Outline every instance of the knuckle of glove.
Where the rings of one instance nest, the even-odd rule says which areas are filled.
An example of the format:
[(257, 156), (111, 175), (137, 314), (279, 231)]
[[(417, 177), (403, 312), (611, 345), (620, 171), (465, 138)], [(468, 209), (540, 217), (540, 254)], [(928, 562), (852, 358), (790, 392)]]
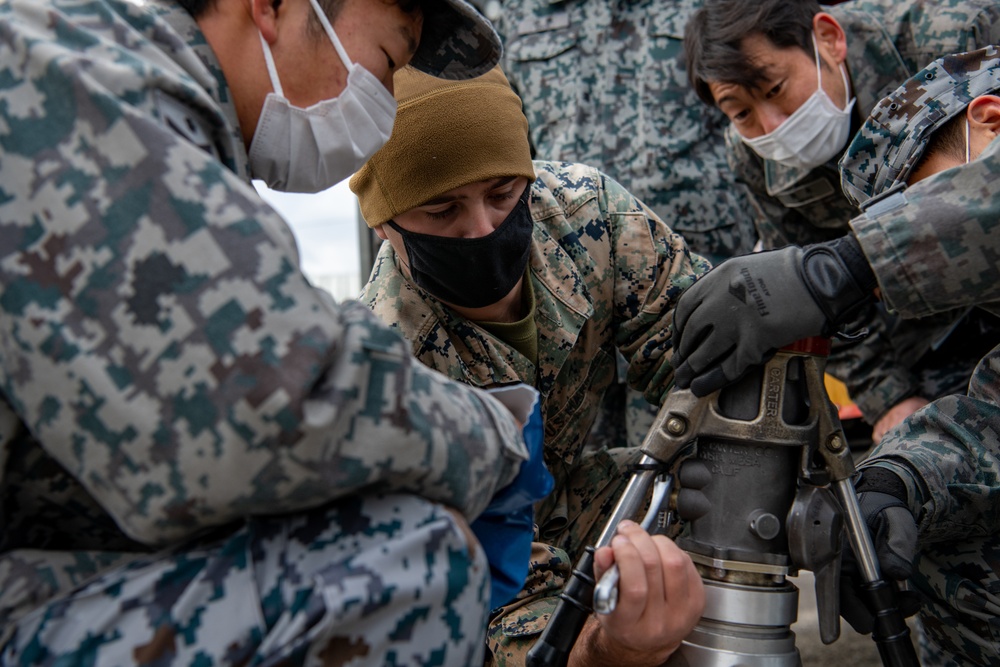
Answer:
[(915, 556), (917, 537), (917, 528), (915, 520), (906, 504), (894, 496), (879, 492), (863, 492), (859, 494), (859, 505), (871, 532), (880, 564), (886, 575), (897, 580), (907, 579), (912, 573), (912, 562)]

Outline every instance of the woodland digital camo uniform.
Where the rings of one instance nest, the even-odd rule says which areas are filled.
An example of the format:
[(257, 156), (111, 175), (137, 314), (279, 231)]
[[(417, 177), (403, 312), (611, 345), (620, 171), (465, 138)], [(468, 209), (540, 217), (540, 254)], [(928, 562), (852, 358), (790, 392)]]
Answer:
[(545, 431), (545, 461), (555, 479), (555, 491), (536, 506), (537, 538), (528, 580), (518, 599), (496, 615), (490, 623), (489, 642), (496, 665), (521, 665), (556, 604), (558, 596), (584, 546), (594, 543), (627, 478), (626, 466), (640, 457), (638, 449), (600, 450), (583, 455), (583, 445), (596, 416), (602, 396), (615, 379), (615, 350), (620, 350), (629, 361), (628, 379), (651, 403), (660, 404), (673, 379), (669, 359), (669, 325), (675, 300), (709, 266), (701, 257), (689, 253), (684, 241), (624, 188), (595, 169), (584, 165), (535, 161), (537, 178), (530, 188), (529, 206), (535, 223), (528, 267), (538, 336), (537, 365), (481, 327), (459, 315), (403, 275), (392, 247), (384, 242), (362, 297), (379, 317), (393, 323), (410, 342), (417, 359), (457, 380), (481, 387), (524, 381), (540, 390)]
[[(919, 321), (899, 321), (873, 305), (854, 328), (867, 327), (870, 335), (858, 341), (836, 341), (827, 371), (846, 383), (853, 400), (872, 425), (892, 406), (911, 395), (935, 397), (964, 391), (973, 367), (989, 346), (982, 347), (982, 337), (1000, 333), (1000, 323), (993, 316), (980, 313), (966, 314), (965, 309), (939, 313)], [(1000, 5), (993, 0), (853, 0), (827, 9), (843, 27), (847, 41), (846, 65), (856, 101), (852, 127), (856, 128), (878, 101), (919, 69), (941, 55), (971, 50), (1000, 40)], [(811, 171), (762, 159), (742, 142), (732, 125), (726, 132), (730, 163), (739, 180), (749, 185), (760, 239), (765, 248), (778, 248), (789, 244), (804, 245), (844, 236), (859, 209), (841, 193), (835, 159)]]
[(474, 518), (513, 476), (525, 452), (519, 429), (498, 402), (417, 364), (403, 341), (356, 301), (337, 305), (303, 278), (290, 230), (253, 190), (232, 99), (215, 56), (189, 14), (167, 2), (25, 0), (0, 3), (0, 484), (3, 529), (0, 556), (0, 660), (5, 664), (271, 664), (316, 664), (321, 656), (345, 664), (468, 665), (481, 660), (489, 594), (486, 561), (446, 504)]
[[(504, 0), (497, 26), (505, 41), (503, 68), (522, 99), (537, 158), (595, 165), (620, 183), (686, 239), (690, 249), (714, 263), (752, 250), (756, 237), (747, 194), (727, 166), (723, 133), (728, 121), (720, 111), (705, 109), (688, 83), (683, 61), (683, 31), (689, 17), (700, 5), (700, 0)], [(657, 410), (624, 385), (624, 362), (620, 359), (619, 387), (606, 397), (606, 404), (591, 437), (598, 444), (639, 446), (647, 433)]]
[[(955, 307), (979, 307), (1000, 314), (1000, 148), (996, 139), (971, 163), (939, 173), (897, 193), (871, 201), (905, 178), (922, 153), (927, 136), (979, 95), (1000, 93), (1000, 54), (995, 46), (980, 51), (938, 60), (879, 103), (848, 149), (842, 165), (845, 191), (857, 202), (868, 205), (863, 214), (850, 223), (877, 277), (883, 300), (904, 317), (919, 317)], [(910, 417), (884, 439), (859, 468), (883, 467), (897, 474), (907, 486), (909, 506), (919, 524), (918, 558), (912, 582), (925, 599), (919, 618), (923, 627), (922, 663), (927, 667), (938, 665), (1000, 665), (1000, 369), (1000, 345), (976, 367), (967, 394), (938, 399)]]

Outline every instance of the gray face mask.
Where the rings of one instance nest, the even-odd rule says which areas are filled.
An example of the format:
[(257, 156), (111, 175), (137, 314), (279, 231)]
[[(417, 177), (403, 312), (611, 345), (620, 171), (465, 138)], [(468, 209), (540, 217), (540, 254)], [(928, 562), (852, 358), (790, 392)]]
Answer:
[(396, 101), (376, 77), (360, 65), (351, 61), (325, 14), (315, 0), (309, 1), (348, 72), (347, 85), (338, 97), (320, 102), (307, 108), (294, 107), (284, 96), (269, 46), (261, 35), (261, 41), (273, 91), (266, 98), (248, 154), (252, 176), (262, 180), (272, 189), (291, 192), (318, 192), (334, 185), (355, 172), (386, 143), (391, 133), (396, 113)]
[(530, 253), (533, 223), (528, 205), (530, 183), (508, 216), (490, 235), (477, 238), (455, 238), (415, 233), (403, 229), (391, 220), (386, 223), (401, 235), (409, 260), (411, 276), (416, 284), (444, 302), (462, 307), (475, 308), (487, 306), (498, 302), (512, 290), (524, 273)]

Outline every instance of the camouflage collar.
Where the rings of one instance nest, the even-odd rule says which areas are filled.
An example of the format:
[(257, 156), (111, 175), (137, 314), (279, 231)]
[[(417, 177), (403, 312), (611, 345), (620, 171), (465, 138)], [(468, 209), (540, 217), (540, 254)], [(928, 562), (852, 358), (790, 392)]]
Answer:
[(177, 52), (171, 56), (211, 99), (215, 107), (220, 110), (226, 121), (227, 131), (224, 144), (218, 146), (225, 149), (225, 154), (219, 156), (224, 163), (245, 181), (250, 182), (249, 164), (234, 103), (221, 67), (214, 52), (206, 40), (198, 25), (188, 12), (175, 3), (162, 0), (147, 0), (146, 7), (172, 28), (175, 33), (190, 49), (189, 53)]
[(362, 297), (367, 302), (380, 305), (400, 303), (393, 322), (410, 342), (417, 357), (430, 350), (451, 358), (452, 376), (474, 386), (486, 387), (523, 381), (534, 384), (545, 396), (569, 356), (585, 324), (594, 314), (594, 308), (576, 264), (543, 227), (535, 224), (529, 264), (536, 300), (536, 320), (539, 338), (539, 364), (537, 368), (512, 348), (454, 311), (405, 277), (400, 268), (398, 257), (388, 243), (383, 246), (373, 276)]

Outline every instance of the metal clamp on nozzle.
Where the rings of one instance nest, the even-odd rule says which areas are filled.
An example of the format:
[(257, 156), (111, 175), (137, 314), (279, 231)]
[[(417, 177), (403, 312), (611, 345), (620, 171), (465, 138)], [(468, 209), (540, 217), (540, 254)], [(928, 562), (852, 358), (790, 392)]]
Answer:
[[(918, 665), (905, 623), (895, 606), (892, 589), (881, 578), (871, 540), (859, 509), (852, 481), (854, 464), (835, 410), (826, 393), (822, 375), (829, 346), (825, 339), (808, 339), (779, 351), (770, 361), (746, 373), (739, 381), (700, 400), (688, 390), (671, 390), (643, 444), (644, 457), (600, 535), (597, 547), (609, 544), (621, 520), (636, 516), (652, 489), (653, 498), (641, 524), (650, 532), (659, 531), (663, 517), (679, 516), (685, 528), (676, 542), (690, 554), (705, 583), (706, 606), (702, 619), (666, 664), (671, 667), (800, 667), (801, 662), (790, 627), (797, 615), (798, 589), (786, 579), (801, 568), (815, 571), (822, 640), (829, 643), (839, 636), (839, 560), (844, 525), (868, 586), (866, 593), (879, 625), (873, 636), (885, 665), (903, 666)], [(564, 596), (538, 642), (528, 654), (530, 666), (564, 665), (589, 612), (591, 601), (597, 613), (613, 613), (618, 597), (618, 572), (612, 567), (595, 586), (576, 576), (567, 584)], [(584, 569), (592, 574), (592, 551)]]
[[(684, 425), (685, 438), (695, 437), (691, 454), (678, 468), (677, 512), (687, 523), (678, 544), (688, 551), (701, 573), (706, 589), (706, 607), (702, 620), (669, 661), (667, 666), (710, 667), (737, 664), (748, 667), (799, 667), (801, 662), (790, 627), (797, 615), (797, 588), (785, 578), (803, 568), (815, 572), (821, 640), (829, 644), (839, 637), (839, 583), (841, 543), (845, 524), (867, 581), (874, 581), (880, 605), (891, 602), (883, 590), (867, 529), (859, 514), (851, 480), (855, 467), (834, 407), (826, 394), (823, 376), (827, 347), (809, 339), (779, 351), (771, 360), (745, 374), (739, 381), (701, 400), (682, 389), (670, 393), (664, 406), (675, 424)], [(915, 653), (899, 614), (889, 610), (884, 632), (872, 634), (887, 665), (916, 665)], [(672, 433), (664, 429), (649, 440), (644, 452), (658, 458), (659, 451), (677, 450)]]
[[(670, 496), (673, 485), (673, 477), (668, 474), (658, 474), (654, 482), (651, 502), (648, 510), (641, 523), (642, 527), (651, 534), (665, 533), (674, 522), (669, 507)], [(593, 608), (596, 613), (609, 614), (613, 612), (617, 604), (618, 592), (619, 571), (617, 565), (613, 565), (609, 570), (605, 572), (594, 589)]]

